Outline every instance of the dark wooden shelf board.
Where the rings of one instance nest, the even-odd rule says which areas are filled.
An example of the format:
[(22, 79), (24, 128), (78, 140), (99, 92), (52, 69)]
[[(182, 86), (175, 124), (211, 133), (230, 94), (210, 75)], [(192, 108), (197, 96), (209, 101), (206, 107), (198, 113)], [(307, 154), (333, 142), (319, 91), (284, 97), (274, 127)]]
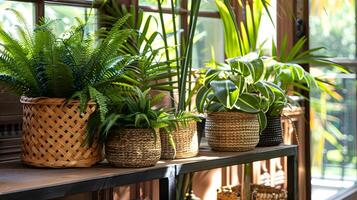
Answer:
[[(111, 188), (117, 186), (130, 184), (153, 179), (159, 179), (172, 181), (177, 174), (199, 171), (262, 160), (279, 157), (288, 156), (295, 156), (297, 152), (297, 146), (293, 145), (279, 145), (281, 146), (259, 148), (246, 152), (216, 152), (212, 151), (207, 147), (203, 147), (200, 151), (199, 156), (192, 158), (168, 161), (160, 161), (155, 167), (132, 169), (134, 168), (113, 168), (106, 163), (102, 163), (90, 168), (52, 169), (31, 168), (23, 165), (19, 162), (11, 162), (0, 164), (0, 199), (27, 199), (30, 197), (36, 197), (36, 199), (46, 199), (66, 196), (72, 194), (96, 191)], [(173, 187), (171, 182), (170, 187)]]

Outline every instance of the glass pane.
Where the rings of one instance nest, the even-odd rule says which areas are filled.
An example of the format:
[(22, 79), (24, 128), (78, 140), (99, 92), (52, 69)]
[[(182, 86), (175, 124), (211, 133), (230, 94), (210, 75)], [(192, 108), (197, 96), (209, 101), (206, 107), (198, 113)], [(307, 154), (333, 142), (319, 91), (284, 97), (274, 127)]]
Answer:
[[(311, 106), (311, 153), (312, 199), (327, 199), (338, 195), (348, 188), (354, 187), (357, 182), (356, 135), (356, 72), (349, 74), (342, 74), (334, 71), (323, 66), (316, 66), (311, 68), (312, 74), (336, 84), (336, 88), (330, 87), (333, 91), (333, 97), (325, 92), (321, 92), (314, 90), (310, 92)], [(310, 5), (309, 30), (309, 34), (310, 48), (325, 47), (320, 54), (333, 56), (341, 59), (355, 59), (356, 49), (355, 0), (343, 1), (331, 1), (309, 0)]]
[[(153, 6), (157, 7), (158, 3), (157, 4), (157, 0), (139, 0), (139, 5), (144, 6)], [(164, 7), (171, 7), (171, 0), (163, 0), (162, 5)], [(175, 4), (177, 0), (174, 0)]]
[(271, 0), (268, 9), (272, 19), (271, 20), (265, 9), (263, 9), (263, 14), (261, 20), (258, 37), (258, 44), (263, 44), (262, 48), (264, 52), (264, 55), (270, 55), (271, 53), (272, 41), (273, 39), (276, 44), (277, 38), (276, 24), (277, 18), (277, 12), (276, 14), (277, 8), (277, 0)]
[(87, 22), (88, 24), (88, 32), (94, 32), (97, 28), (96, 18), (95, 17), (96, 11), (95, 9), (79, 7), (61, 5), (53, 4), (46, 4), (45, 9), (45, 14), (46, 18), (48, 18), (52, 20), (61, 20), (56, 24), (55, 29), (56, 27), (55, 32), (60, 35), (61, 34), (66, 30), (67, 30), (72, 26), (78, 24), (77, 19), (78, 19), (83, 23)]
[(212, 60), (212, 58), (215, 58), (216, 62), (220, 63), (224, 62), (224, 30), (222, 21), (219, 19), (213, 18), (199, 17), (197, 23), (193, 49), (193, 62), (192, 64), (193, 68), (199, 68), (204, 67), (206, 63)]
[(334, 195), (336, 195), (347, 188), (353, 187), (357, 180), (357, 172), (356, 167), (357, 163), (356, 156), (356, 102), (356, 74), (343, 74), (335, 72), (323, 67), (312, 67), (311, 72), (316, 76), (320, 77), (324, 80), (328, 80), (336, 85), (336, 90), (332, 87), (335, 98), (331, 97), (325, 92), (321, 92), (313, 89), (310, 94), (311, 112), (311, 147), (312, 199), (327, 199)]
[[(200, 11), (211, 11), (218, 12), (217, 6), (216, 5), (215, 0), (201, 0), (200, 9)], [(188, 6), (189, 10), (191, 8), (191, 4), (192, 0), (189, 0), (188, 2)]]
[(0, 23), (2, 27), (3, 27), (8, 31), (9, 31), (15, 36), (17, 35), (16, 30), (16, 26), (23, 26), (23, 24), (19, 22), (15, 15), (10, 11), (6, 9), (13, 9), (22, 14), (26, 21), (28, 27), (31, 31), (33, 28), (35, 19), (34, 16), (34, 7), (33, 3), (29, 3), (5, 1), (0, 1)]
[[(173, 48), (169, 48), (170, 55), (170, 59), (174, 58), (175, 56), (175, 51), (173, 47), (175, 46), (175, 42), (173, 32), (174, 28), (173, 24), (172, 15), (170, 14), (164, 14), (163, 16), (167, 38), (168, 46)], [(147, 19), (150, 15), (154, 17), (157, 20), (152, 20), (149, 28), (148, 35), (150, 35), (154, 32), (157, 31), (161, 33), (162, 33), (162, 29), (160, 19), (160, 15), (157, 13), (145, 12), (143, 18), (143, 23), (145, 23)], [(153, 48), (156, 49), (164, 47), (164, 42), (161, 38), (159, 35), (153, 43)], [(179, 31), (178, 27), (180, 18), (176, 14), (176, 27), (177, 31)], [(178, 34), (178, 40), (181, 40), (179, 39), (179, 35)], [(164, 55), (162, 55), (162, 58), (164, 58)]]
[(310, 0), (310, 16), (309, 20), (310, 36), (310, 47), (313, 48), (322, 46), (326, 47), (325, 53), (332, 56), (342, 58), (350, 58), (352, 59), (356, 57), (356, 46), (355, 5), (355, 0), (343, 1), (332, 1)]

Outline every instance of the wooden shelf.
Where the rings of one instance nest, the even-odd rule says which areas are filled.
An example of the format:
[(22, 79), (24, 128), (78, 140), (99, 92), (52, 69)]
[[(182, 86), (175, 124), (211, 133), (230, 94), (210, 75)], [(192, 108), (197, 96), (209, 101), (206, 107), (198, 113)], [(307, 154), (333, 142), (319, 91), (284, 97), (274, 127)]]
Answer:
[(246, 152), (217, 152), (211, 151), (205, 144), (200, 150), (199, 156), (192, 158), (169, 161), (160, 161), (155, 167), (132, 169), (134, 168), (114, 168), (103, 162), (91, 168), (51, 169), (32, 168), (23, 165), (19, 162), (12, 162), (0, 164), (0, 199), (27, 199), (30, 197), (37, 199), (47, 199), (65, 196), (78, 193), (97, 191), (128, 184), (155, 179), (160, 179), (160, 199), (175, 199), (175, 181), (176, 175), (192, 172), (200, 171), (217, 168), (246, 163), (273, 158), (287, 156), (289, 169), (288, 174), (288, 189), (289, 199), (297, 199), (296, 183), (297, 169), (297, 145), (283, 145), (272, 147), (262, 147)]

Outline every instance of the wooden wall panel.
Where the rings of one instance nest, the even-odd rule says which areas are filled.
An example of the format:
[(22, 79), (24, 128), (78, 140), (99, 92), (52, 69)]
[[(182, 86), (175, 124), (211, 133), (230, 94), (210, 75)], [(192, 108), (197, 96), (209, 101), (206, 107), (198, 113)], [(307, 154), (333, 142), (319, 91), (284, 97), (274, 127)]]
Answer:
[(8, 92), (5, 88), (0, 86), (0, 162), (5, 161), (9, 161), (19, 159), (20, 151), (20, 145), (21, 141), (20, 138), (21, 134), (22, 114), (22, 110), (21, 105), (19, 102), (19, 97), (16, 96)]

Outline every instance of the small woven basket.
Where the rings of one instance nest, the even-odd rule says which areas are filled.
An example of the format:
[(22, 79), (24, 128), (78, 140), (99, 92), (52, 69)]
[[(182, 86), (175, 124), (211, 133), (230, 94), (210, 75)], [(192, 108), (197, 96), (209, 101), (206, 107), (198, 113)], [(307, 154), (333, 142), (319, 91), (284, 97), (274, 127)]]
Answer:
[(254, 149), (258, 143), (259, 139), (259, 124), (257, 115), (239, 112), (214, 112), (207, 115), (205, 131), (209, 146), (214, 150), (219, 151), (246, 151)]
[[(250, 199), (253, 200), (287, 200), (287, 191), (283, 189), (279, 189), (268, 186), (261, 185), (257, 185), (253, 184), (252, 186), (251, 184), (251, 195)], [(217, 200), (240, 200), (241, 198), (240, 192), (241, 190), (241, 186), (234, 186), (232, 187), (228, 186), (224, 186), (217, 190)]]
[(153, 166), (160, 160), (161, 151), (160, 134), (156, 134), (156, 142), (154, 135), (150, 129), (128, 129), (122, 129), (112, 130), (111, 134), (108, 136), (107, 141), (105, 145), (105, 150), (106, 158), (111, 165), (118, 167), (123, 167), (136, 168)]
[(180, 126), (178, 130), (172, 132), (171, 135), (175, 144), (176, 149), (170, 144), (169, 143), (169, 136), (164, 130), (160, 130), (161, 143), (162, 149), (161, 155), (161, 159), (175, 159), (188, 158), (196, 156), (198, 154), (199, 150), (198, 142), (197, 125), (196, 121), (193, 121), (193, 120), (188, 122), (187, 126)]
[(274, 117), (268, 116), (267, 119), (267, 125), (260, 135), (259, 142), (257, 146), (261, 147), (274, 146), (281, 144), (283, 142), (282, 131), (281, 122), (281, 118), (280, 116)]
[(32, 98), (22, 97), (20, 100), (23, 105), (23, 120), (22, 143), (22, 154), (21, 156), (23, 163), (34, 166), (39, 167), (64, 168), (69, 167), (89, 167), (102, 160), (102, 147), (95, 140), (91, 146), (85, 145), (86, 129), (87, 120), (95, 110), (96, 106), (95, 102), (89, 102), (84, 113), (80, 114), (78, 101), (73, 101), (67, 104), (65, 99), (53, 98)]

